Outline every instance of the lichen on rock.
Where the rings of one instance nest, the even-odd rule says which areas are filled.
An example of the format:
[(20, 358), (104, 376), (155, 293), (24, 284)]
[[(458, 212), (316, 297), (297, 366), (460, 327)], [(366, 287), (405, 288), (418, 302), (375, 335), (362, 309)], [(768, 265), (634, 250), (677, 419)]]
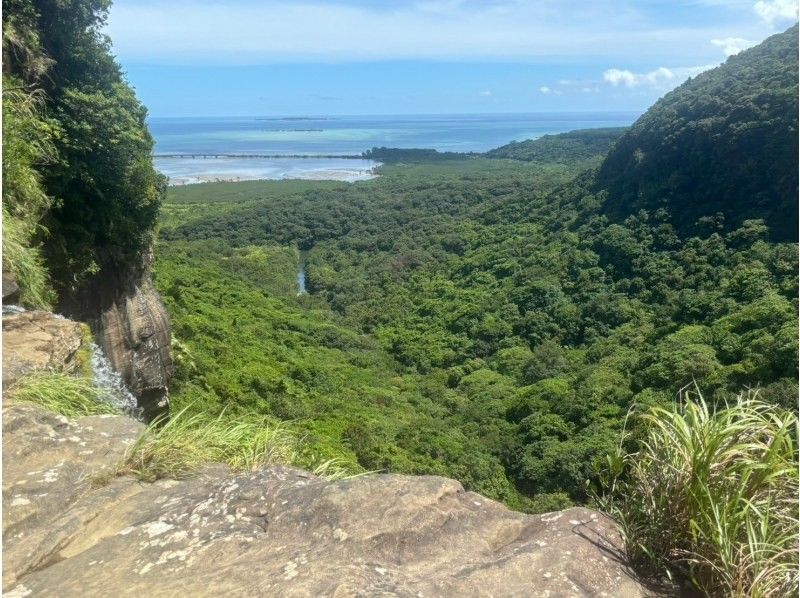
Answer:
[(140, 423), (123, 416), (93, 416), (71, 421), (30, 406), (7, 406), (3, 413), (4, 590), (40, 596), (104, 596), (119, 592), (135, 595), (318, 596), (588, 596), (640, 597), (647, 592), (628, 572), (621, 554), (621, 541), (612, 521), (583, 507), (546, 515), (525, 515), (465, 489), (456, 481), (433, 476), (372, 475), (332, 482), (293, 467), (271, 466), (254, 472), (235, 474), (223, 466), (213, 466), (194, 478), (143, 483), (128, 477), (113, 477), (105, 486), (93, 486), (90, 481), (115, 463), (142, 429)]

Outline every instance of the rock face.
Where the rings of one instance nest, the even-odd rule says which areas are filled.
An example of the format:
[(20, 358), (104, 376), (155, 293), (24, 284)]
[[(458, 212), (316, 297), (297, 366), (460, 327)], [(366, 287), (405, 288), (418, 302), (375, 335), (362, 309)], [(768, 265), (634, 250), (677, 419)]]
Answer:
[(108, 267), (78, 291), (62, 294), (58, 308), (73, 319), (86, 322), (90, 325), (96, 342), (102, 349), (114, 368), (121, 376), (126, 386), (136, 397), (147, 421), (168, 410), (169, 402), (168, 385), (173, 373), (173, 364), (171, 356), (171, 327), (167, 311), (152, 282), (150, 268), (153, 258), (152, 252), (148, 252), (121, 271)]
[(145, 419), (149, 420), (168, 409), (168, 384), (173, 372), (171, 353), (171, 327), (166, 309), (153, 286), (148, 273), (144, 273), (121, 286), (121, 292), (108, 293), (108, 297), (101, 305), (99, 318), (91, 320), (98, 343), (103, 349), (116, 371), (121, 374), (126, 385), (137, 398)]
[(4, 305), (18, 303), (20, 299), (20, 289), (12, 273), (8, 272), (2, 272), (2, 300)]
[(70, 422), (32, 407), (9, 405), (3, 411), (4, 596), (106, 596), (115, 594), (165, 596), (521, 596), (605, 596), (619, 598), (646, 596), (645, 589), (629, 576), (619, 554), (620, 540), (611, 521), (582, 507), (546, 515), (523, 515), (474, 493), (465, 492), (459, 483), (443, 478), (372, 475), (333, 483), (297, 469), (275, 466), (238, 476), (219, 466), (187, 480), (146, 484), (120, 477), (103, 486), (91, 488), (88, 478), (117, 459), (141, 428), (126, 417), (89, 417)]
[[(7, 591), (15, 579), (40, 567), (45, 567), (57, 557), (61, 548), (72, 543), (98, 514), (94, 509), (103, 501), (103, 491), (93, 495), (91, 501), (81, 501), (90, 486), (90, 477), (115, 464), (144, 427), (130, 418), (118, 416), (92, 416), (73, 421), (32, 406), (14, 405), (3, 408), (3, 465), (3, 589)], [(110, 507), (114, 502), (108, 501), (105, 505)]]
[(3, 384), (6, 389), (21, 376), (33, 370), (75, 372), (80, 365), (76, 355), (83, 341), (83, 334), (80, 324), (43, 311), (29, 311), (2, 317), (3, 339)]

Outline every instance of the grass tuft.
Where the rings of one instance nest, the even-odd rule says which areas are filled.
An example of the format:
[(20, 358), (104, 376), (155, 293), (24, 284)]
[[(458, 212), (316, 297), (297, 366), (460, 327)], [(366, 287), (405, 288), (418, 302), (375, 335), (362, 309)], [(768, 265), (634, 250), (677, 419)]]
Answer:
[(627, 453), (621, 449), (609, 457), (605, 496), (599, 502), (620, 524), (631, 561), (651, 573), (677, 572), (686, 576), (701, 590), (709, 596), (768, 597), (798, 595), (798, 508), (797, 415), (759, 400), (756, 391), (740, 395), (735, 403), (712, 411), (698, 391), (682, 393), (680, 404), (671, 409), (654, 407), (638, 417), (645, 433), (636, 442), (638, 450)]
[(182, 478), (195, 472), (210, 463), (224, 463), (239, 471), (252, 471), (268, 464), (290, 464), (296, 460), (298, 453), (298, 444), (295, 436), (280, 425), (264, 418), (221, 414), (216, 417), (200, 412), (191, 412), (191, 404), (166, 419), (157, 419), (148, 426), (140, 437), (130, 448), (120, 469), (119, 474), (132, 474), (147, 482), (162, 478)]
[(9, 390), (11, 399), (15, 402), (33, 404), (68, 417), (103, 414), (119, 414), (118, 410), (111, 405), (100, 400), (101, 391), (95, 387), (90, 378), (73, 376), (62, 373), (42, 373), (38, 372), (21, 377)]

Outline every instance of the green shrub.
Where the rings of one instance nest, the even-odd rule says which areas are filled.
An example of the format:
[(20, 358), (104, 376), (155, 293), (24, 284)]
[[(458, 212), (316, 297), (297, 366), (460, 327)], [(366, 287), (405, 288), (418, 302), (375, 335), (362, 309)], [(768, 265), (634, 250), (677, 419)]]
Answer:
[[(19, 79), (3, 76), (3, 115), (2, 164), (3, 228), (2, 251), (3, 270), (12, 272), (21, 289), (21, 304), (31, 307), (48, 309), (55, 298), (50, 286), (49, 275), (36, 240), (46, 232), (40, 222), (53, 203), (43, 187), (39, 168), (54, 161), (54, 150), (52, 141), (55, 131), (53, 123), (44, 117), (44, 96), (40, 92), (27, 92)], [(13, 27), (4, 28), (4, 37), (13, 32)]]
[(10, 396), (14, 402), (34, 404), (68, 417), (103, 414), (119, 414), (118, 410), (111, 405), (100, 400), (101, 391), (94, 386), (90, 378), (84, 377), (77, 377), (62, 373), (37, 373), (24, 376), (11, 386), (9, 390)]
[(798, 595), (798, 509), (797, 414), (760, 401), (754, 391), (739, 396), (734, 404), (711, 410), (699, 392), (683, 392), (681, 403), (668, 410), (654, 406), (638, 418), (644, 427), (635, 452), (620, 451), (608, 457), (610, 474), (601, 504), (620, 524), (632, 562), (653, 572), (683, 573), (707, 595), (761, 597)]

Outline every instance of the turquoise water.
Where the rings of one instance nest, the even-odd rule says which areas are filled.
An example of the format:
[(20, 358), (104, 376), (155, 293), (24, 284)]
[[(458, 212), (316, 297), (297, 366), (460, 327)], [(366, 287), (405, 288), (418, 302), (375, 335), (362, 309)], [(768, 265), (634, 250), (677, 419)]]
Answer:
[[(547, 113), (479, 115), (289, 117), (149, 118), (150, 129), (156, 141), (156, 166), (176, 183), (222, 178), (333, 178), (344, 180), (367, 178), (371, 163), (330, 158), (329, 156), (355, 155), (373, 147), (430, 148), (442, 151), (482, 152), (507, 143), (578, 129), (630, 125), (640, 114), (635, 112), (598, 112), (594, 113)], [(236, 158), (208, 158), (164, 157), (165, 154), (215, 155), (236, 155)], [(254, 155), (287, 156), (282, 158), (263, 158)], [(289, 156), (324, 156), (313, 159)]]

